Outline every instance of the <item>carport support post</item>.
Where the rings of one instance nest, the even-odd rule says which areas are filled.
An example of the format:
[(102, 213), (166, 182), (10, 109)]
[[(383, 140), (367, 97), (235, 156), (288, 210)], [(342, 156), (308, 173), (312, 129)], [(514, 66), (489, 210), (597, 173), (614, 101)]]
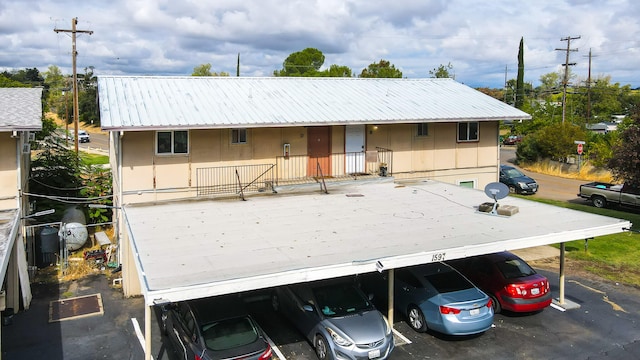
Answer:
[(151, 306), (145, 305), (145, 333), (144, 331), (145, 337), (145, 360), (152, 360), (151, 347)]
[(393, 268), (388, 271), (388, 319), (389, 325), (393, 330), (394, 318), (394, 285), (395, 273)]
[(564, 295), (564, 291), (565, 271), (564, 267), (565, 263), (565, 244), (563, 241), (560, 245), (560, 262), (559, 267), (560, 265), (559, 272), (559, 297), (558, 301), (560, 305), (564, 305), (565, 301)]

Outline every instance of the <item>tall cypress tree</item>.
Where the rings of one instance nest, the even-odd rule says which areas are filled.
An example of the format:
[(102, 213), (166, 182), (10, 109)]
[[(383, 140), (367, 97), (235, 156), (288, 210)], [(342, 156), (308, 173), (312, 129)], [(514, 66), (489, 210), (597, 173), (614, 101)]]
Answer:
[(523, 38), (522, 36), (519, 47), (518, 58), (518, 68), (516, 84), (516, 93), (515, 108), (521, 109), (523, 105), (524, 101), (524, 65), (523, 42)]

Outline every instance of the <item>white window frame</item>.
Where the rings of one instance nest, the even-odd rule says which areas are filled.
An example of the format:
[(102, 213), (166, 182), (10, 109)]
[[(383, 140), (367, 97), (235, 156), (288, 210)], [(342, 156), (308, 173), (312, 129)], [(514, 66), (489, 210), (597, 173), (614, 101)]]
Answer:
[[(189, 155), (190, 142), (189, 138), (190, 138), (188, 130), (160, 130), (156, 131), (155, 140), (155, 151), (156, 155)], [(185, 133), (187, 138), (186, 139), (186, 152), (176, 152), (175, 147), (176, 149), (176, 133)], [(170, 151), (166, 151), (160, 152), (159, 145), (159, 140), (160, 134), (166, 134), (170, 134), (170, 144), (171, 148)]]
[(231, 134), (230, 132), (231, 140), (231, 144), (247, 144), (248, 142), (248, 132), (246, 128), (241, 128), (237, 129), (231, 129)]
[[(479, 131), (480, 123), (476, 121), (474, 122), (461, 122), (457, 123), (457, 129), (456, 134), (458, 143), (459, 142), (478, 142), (479, 140)], [(475, 124), (476, 129), (475, 138), (471, 138), (471, 128), (470, 124)], [(465, 134), (464, 139), (461, 135), (461, 127), (462, 125), (466, 125)]]
[(456, 185), (460, 186), (464, 186), (461, 184), (466, 183), (472, 183), (473, 187), (471, 188), (476, 189), (477, 189), (477, 179), (459, 179), (457, 180), (456, 181)]

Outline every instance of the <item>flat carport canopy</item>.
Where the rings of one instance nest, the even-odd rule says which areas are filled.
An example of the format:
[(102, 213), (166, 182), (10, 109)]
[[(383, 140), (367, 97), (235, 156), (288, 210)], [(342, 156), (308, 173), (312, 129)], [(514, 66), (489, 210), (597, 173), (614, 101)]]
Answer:
[(149, 206), (126, 206), (123, 211), (145, 301), (145, 360), (151, 360), (151, 307), (157, 304), (267, 288), (281, 285), (377, 271), (489, 253), (564, 242), (621, 232), (632, 226), (628, 221), (581, 212), (513, 197), (502, 199), (499, 204), (517, 206), (520, 212), (509, 217), (487, 214), (477, 210), (479, 205), (491, 200), (481, 191), (433, 181), (398, 184), (391, 181), (379, 182), (355, 181), (330, 187), (328, 195), (319, 191), (286, 192), (281, 189), (279, 194), (250, 197), (248, 201), (188, 201)]
[(329, 186), (329, 194), (324, 194), (315, 186), (312, 191), (287, 192), (281, 189), (279, 194), (250, 197), (248, 201), (230, 200), (199, 200), (151, 205), (127, 206), (123, 209), (143, 293), (147, 306), (170, 301), (179, 301), (362, 273), (489, 253), (571, 241), (621, 232), (632, 225), (627, 221), (573, 210), (513, 197), (500, 200), (500, 205), (517, 205), (519, 212), (511, 216), (492, 215), (478, 211), (478, 205), (492, 201), (481, 191), (434, 181), (423, 181), (407, 183), (354, 181), (347, 184)]

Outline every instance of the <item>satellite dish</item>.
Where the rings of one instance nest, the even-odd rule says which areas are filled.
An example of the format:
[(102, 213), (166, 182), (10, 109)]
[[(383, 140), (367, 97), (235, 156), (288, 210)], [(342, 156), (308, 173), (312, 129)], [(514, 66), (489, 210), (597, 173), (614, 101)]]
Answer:
[(484, 191), (486, 195), (492, 199), (497, 202), (497, 200), (505, 198), (509, 195), (509, 190), (508, 186), (500, 182), (493, 182), (486, 185)]

